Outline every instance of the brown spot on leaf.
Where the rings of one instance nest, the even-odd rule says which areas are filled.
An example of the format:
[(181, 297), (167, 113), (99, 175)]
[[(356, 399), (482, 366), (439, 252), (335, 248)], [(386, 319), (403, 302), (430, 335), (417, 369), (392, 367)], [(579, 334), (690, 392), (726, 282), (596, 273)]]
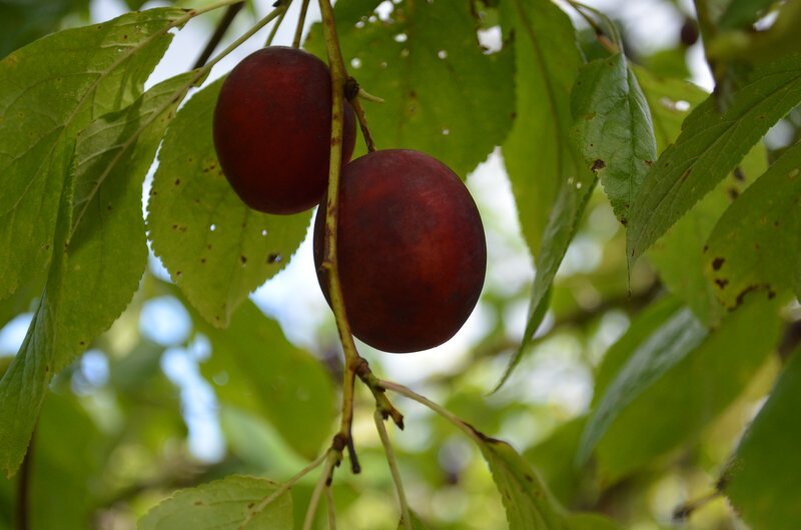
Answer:
[(268, 256), (267, 261), (268, 264), (272, 264), (279, 263), (282, 259), (282, 258), (280, 254), (273, 253)]
[(721, 268), (725, 261), (725, 259), (721, 257), (717, 257), (713, 260), (712, 264), (713, 270), (717, 271)]
[(746, 179), (743, 171), (738, 165), (733, 171), (733, 175), (734, 179), (740, 182), (745, 182)]
[(600, 159), (596, 159), (593, 163), (591, 167), (592, 171), (596, 172), (604, 168), (605, 168), (605, 163), (604, 161)]
[(243, 255), (241, 257), (240, 255), (240, 260), (243, 265), (245, 265), (247, 262), (247, 257)]
[(729, 282), (729, 280), (723, 278), (719, 278), (714, 280), (714, 282), (720, 289), (724, 289)]
[(180, 182), (180, 178), (176, 178), (175, 183), (174, 181), (175, 186), (179, 186), (181, 181)]
[(731, 187), (727, 189), (727, 191), (729, 198), (733, 201), (737, 199), (739, 195), (739, 191), (735, 188)]

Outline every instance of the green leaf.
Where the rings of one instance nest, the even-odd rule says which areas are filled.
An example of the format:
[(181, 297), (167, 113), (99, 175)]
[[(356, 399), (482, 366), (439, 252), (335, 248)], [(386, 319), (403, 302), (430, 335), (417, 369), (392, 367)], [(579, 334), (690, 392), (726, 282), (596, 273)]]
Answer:
[(70, 150), (76, 134), (96, 118), (129, 105), (142, 93), (144, 82), (160, 59), (172, 38), (168, 30), (184, 23), (191, 15), (183, 9), (156, 9), (145, 12), (125, 15), (106, 23), (57, 33), (37, 41), (7, 56), (0, 64), (0, 171), (4, 191), (0, 196), (0, 298), (5, 298), (28, 279), (44, 272), (54, 249), (53, 243), (59, 203), (66, 178), (60, 154)]
[(4, 57), (9, 53), (57, 29), (60, 21), (72, 12), (88, 13), (89, 0), (51, 0), (44, 2), (37, 0), (4, 0), (0, 5), (0, 59)]
[[(54, 373), (69, 363), (115, 320), (128, 304), (137, 288), (148, 258), (141, 209), (142, 184), (164, 131), (189, 83), (198, 74), (190, 73), (170, 79), (154, 87), (123, 111), (106, 115), (94, 121), (78, 135), (74, 150), (61, 154), (65, 174), (73, 173), (75, 206), (74, 216), (72, 194), (62, 200), (56, 237), (51, 246), (62, 249), (52, 261), (45, 290), (24, 343), (11, 366), (0, 382), (0, 423), (14, 427), (0, 432), (0, 467), (12, 473), (21, 461), (49, 382)], [(67, 170), (74, 163), (74, 172)]]
[(582, 463), (586, 461), (592, 451), (619, 414), (646, 389), (702, 342), (708, 330), (695, 318), (690, 310), (682, 309), (675, 313), (673, 317), (651, 335), (634, 350), (626, 363), (608, 387), (592, 413), (583, 433), (577, 457), (578, 461)]
[[(352, 0), (337, 2), (335, 9), (338, 31), (345, 60), (351, 61), (350, 72), (368, 92), (383, 98), (385, 103), (368, 107), (370, 130), (379, 148), (411, 148), (434, 155), (463, 178), (481, 162), (502, 142), (511, 126), (514, 100), (511, 80), (513, 67), (511, 53), (484, 54), (478, 44), (475, 25), (469, 2), (423, 2), (408, 0), (395, 2), (388, 20), (382, 20), (368, 11), (380, 2), (357, 2)], [(321, 28), (319, 24), (310, 34), (305, 46), (322, 57), (326, 57)]]
[(568, 180), (563, 186), (557, 198), (543, 238), (542, 247), (535, 260), (536, 275), (534, 280), (527, 324), (520, 346), (511, 360), (496, 389), (503, 385), (521, 359), (547, 312), (551, 288), (558, 269), (571, 242), (576, 233), (584, 211), (597, 181), (594, 172), (588, 170), (580, 172), (577, 178)]
[(644, 96), (649, 106), (658, 153), (663, 152), (666, 147), (675, 141), (681, 130), (682, 123), (689, 113), (690, 109), (696, 108), (708, 95), (704, 90), (689, 82), (680, 79), (657, 77), (642, 67), (634, 66), (633, 68)]
[(640, 313), (635, 317), (626, 331), (606, 352), (595, 376), (594, 387), (593, 406), (596, 406), (608, 387), (615, 379), (620, 371), (636, 349), (678, 312), (682, 305), (676, 297), (666, 296), (650, 304)]
[(796, 349), (764, 405), (750, 426), (737, 447), (723, 481), (724, 491), (739, 514), (753, 530), (794, 530), (801, 519), (801, 505), (798, 501), (798, 471), (801, 467), (801, 454), (798, 450), (801, 439), (801, 430), (798, 423), (798, 412), (801, 408), (801, 350)]
[(759, 17), (764, 15), (767, 9), (776, 2), (773, 0), (738, 0), (731, 2), (717, 21), (717, 25), (721, 28), (727, 29), (736, 28), (750, 29), (750, 27)]
[(724, 309), (716, 298), (716, 286), (707, 278), (708, 257), (704, 250), (708, 239), (718, 219), (750, 182), (763, 172), (767, 166), (767, 152), (762, 144), (758, 142), (745, 157), (736, 169), (711, 192), (700, 201), (657, 242), (648, 251), (647, 256), (659, 272), (661, 278), (672, 292), (686, 302), (700, 320), (709, 326), (718, 322), (724, 313)]
[(31, 507), (46, 503), (47, 509), (30, 509), (30, 527), (42, 530), (55, 530), (67, 528), (85, 528), (97, 506), (97, 496), (93, 486), (103, 473), (110, 444), (84, 409), (78, 399), (70, 393), (60, 394), (50, 392), (43, 408), (35, 439), (30, 480), (30, 491)]
[(605, 481), (612, 481), (636, 469), (653, 464), (658, 457), (692, 442), (707, 425), (718, 416), (740, 395), (767, 358), (779, 339), (782, 321), (777, 316), (778, 304), (751, 298), (742, 308), (726, 316), (717, 329), (713, 330), (701, 344), (669, 369), (620, 412), (599, 442), (597, 448), (598, 470)]
[[(426, 530), (426, 527), (423, 522), (416, 513), (410, 511), (410, 517), (412, 525), (412, 530)], [(402, 517), (398, 525), (397, 530), (407, 530)]]
[(311, 459), (317, 456), (323, 443), (331, 436), (335, 399), (331, 378), (321, 363), (306, 352), (295, 347), (286, 340), (278, 323), (267, 317), (251, 302), (247, 302), (232, 318), (229, 328), (223, 331), (196, 320), (200, 330), (208, 336), (212, 344), (212, 357), (201, 365), (201, 369), (213, 382), (216, 375), (225, 374), (225, 384), (215, 384), (215, 390), (222, 400), (244, 408), (255, 409), (271, 423), (292, 448), (305, 457)]
[(635, 76), (629, 69), (624, 54), (618, 53), (608, 58), (592, 61), (582, 67), (574, 85), (571, 100), (571, 108), (575, 125), (573, 130), (584, 157), (585, 165), (592, 168), (597, 174), (616, 215), (623, 225), (627, 225), (628, 213), (635, 195), (656, 155), (656, 147), (649, 109)]
[(292, 496), (286, 491), (270, 503), (243, 526), (255, 506), (278, 489), (278, 484), (262, 478), (232, 475), (224, 479), (189, 489), (181, 490), (155, 507), (139, 521), (138, 530), (236, 530), (244, 529), (275, 530), (293, 530), (292, 508)]
[(685, 122), (681, 135), (674, 144), (664, 151), (647, 176), (637, 196), (633, 207), (627, 236), (628, 254), (630, 265), (737, 165), (742, 158), (773, 124), (801, 101), (801, 60), (796, 56), (771, 64), (755, 71), (746, 85), (732, 95), (732, 101), (725, 113), (719, 113), (716, 97), (712, 96), (692, 112)]
[(567, 527), (571, 530), (618, 530), (619, 528), (613, 521), (603, 516), (597, 514), (583, 513), (573, 514), (567, 517)]
[(480, 449), (489, 466), (495, 484), (501, 494), (510, 530), (553, 530), (565, 528), (564, 511), (555, 500), (529, 464), (509, 444), (476, 433)]
[(801, 292), (801, 206), (801, 143), (790, 148), (749, 188), (728, 208), (715, 227), (709, 239), (705, 259), (708, 278), (714, 283), (717, 296), (726, 307), (733, 308), (740, 304), (745, 294), (756, 289), (764, 289), (769, 297), (794, 289), (797, 294)]
[(267, 215), (248, 208), (233, 191), (220, 169), (213, 146), (212, 129), (213, 112), (222, 79), (196, 93), (178, 113), (168, 130), (159, 154), (159, 167), (154, 178), (148, 206), (148, 230), (154, 251), (162, 260), (188, 300), (208, 322), (217, 327), (227, 326), (236, 308), (247, 298), (248, 294), (282, 269), (304, 238), (311, 213), (288, 216)]
[[(511, 182), (523, 234), (533, 256), (549, 246), (544, 231), (548, 229), (549, 217), (562, 187), (570, 179), (582, 178), (583, 160), (568, 136), (572, 122), (570, 110), (570, 93), (582, 62), (575, 40), (574, 29), (567, 15), (549, 0), (512, 0), (502, 3), (501, 9), (507, 24), (506, 30), (514, 33), (516, 104), (516, 118), (508, 137), (502, 147), (505, 164)], [(502, 81), (493, 80), (496, 86), (503, 85)]]

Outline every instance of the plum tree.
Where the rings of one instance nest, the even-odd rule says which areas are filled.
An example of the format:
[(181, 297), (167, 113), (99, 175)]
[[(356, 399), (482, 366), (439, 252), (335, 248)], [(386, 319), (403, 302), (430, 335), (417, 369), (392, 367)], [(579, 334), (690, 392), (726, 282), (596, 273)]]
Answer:
[[(223, 171), (236, 193), (250, 207), (263, 212), (277, 214), (296, 213), (313, 207), (325, 193), (328, 178), (332, 99), (330, 74), (326, 64), (312, 54), (290, 47), (274, 46), (261, 49), (248, 56), (233, 69), (221, 88), (214, 115), (214, 144)], [(351, 106), (346, 103), (343, 142), (343, 164), (349, 160), (355, 143), (355, 117)]]
[[(483, 285), (486, 266), (486, 245), (483, 227), (476, 205), (462, 181), (446, 166), (434, 158), (418, 151), (397, 149), (372, 152), (348, 164), (342, 172), (337, 231), (338, 263), (346, 312), (354, 334), (366, 343), (380, 350), (399, 353), (423, 350), (439, 345), (453, 336), (465, 322), (477, 302)], [(322, 267), (326, 211), (324, 205), (318, 210), (314, 232), (314, 255), (320, 285), (328, 298), (327, 276)]]

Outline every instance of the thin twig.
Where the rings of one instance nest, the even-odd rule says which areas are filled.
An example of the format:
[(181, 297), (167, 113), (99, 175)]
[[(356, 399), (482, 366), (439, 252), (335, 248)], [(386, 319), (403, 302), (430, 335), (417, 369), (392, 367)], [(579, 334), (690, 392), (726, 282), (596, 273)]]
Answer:
[(338, 457), (335, 451), (328, 451), (327, 456), (326, 463), (315, 486), (309, 503), (304, 521), (303, 530), (311, 530), (323, 490), (330, 483), (333, 473), (333, 469), (338, 461)]
[(401, 511), (401, 516), (405, 530), (412, 530), (412, 524), (410, 511), (406, 497), (397, 463), (391, 443), (380, 411), (376, 410), (374, 414), (374, 420), (380, 437), (395, 486)]
[(336, 510), (335, 508), (331, 485), (330, 484), (325, 488), (326, 494), (326, 498), (328, 510), (328, 518), (329, 530), (336, 530)]
[(378, 382), (385, 389), (391, 390), (417, 402), (422, 404), (446, 419), (473, 439), (479, 443), (483, 443), (476, 430), (446, 409), (423, 396), (402, 385), (387, 381), (382, 380)]
[(267, 47), (271, 46), (279, 28), (281, 25), (291, 4), (291, 0), (284, 5), (284, 10), (279, 17), (271, 29), (270, 33), (266, 41), (265, 46)]
[(375, 152), (376, 147), (367, 123), (366, 115), (358, 97), (356, 97), (350, 101), (351, 105), (353, 108), (357, 117), (368, 152)]
[(344, 123), (344, 90), (347, 76), (336, 31), (334, 16), (330, 0), (319, 0), (322, 17), (323, 31), (332, 79), (332, 119), (330, 149), (329, 178), (326, 202), (325, 242), (324, 259), (321, 267), (327, 272), (330, 299), (345, 357), (345, 367), (343, 379), (343, 393), (342, 414), (339, 435), (347, 443), (351, 436), (353, 415), (355, 374), (361, 363), (361, 358), (356, 348), (346, 314), (337, 260), (337, 226), (339, 199), (339, 186), (342, 155), (342, 143)]
[(691, 500), (675, 508), (672, 515), (672, 518), (675, 523), (679, 523), (688, 519), (693, 512), (701, 508), (710, 502), (721, 496), (721, 492), (717, 490), (714, 490), (696, 499)]
[(246, 518), (239, 527), (240, 530), (245, 528), (247, 524), (266, 507), (276, 499), (288, 491), (300, 480), (310, 472), (319, 466), (328, 456), (330, 451), (327, 451), (320, 456), (287, 481), (282, 484), (279, 488), (269, 495), (264, 498), (261, 502), (252, 509)]
[(310, 0), (303, 0), (299, 17), (294, 37), (292, 46), (295, 48), (299, 48), (305, 23), (307, 12), (309, 6)]
[(246, 3), (242, 1), (228, 6), (211, 37), (195, 63), (193, 69), (199, 68), (205, 65), (231, 25), (237, 15)]

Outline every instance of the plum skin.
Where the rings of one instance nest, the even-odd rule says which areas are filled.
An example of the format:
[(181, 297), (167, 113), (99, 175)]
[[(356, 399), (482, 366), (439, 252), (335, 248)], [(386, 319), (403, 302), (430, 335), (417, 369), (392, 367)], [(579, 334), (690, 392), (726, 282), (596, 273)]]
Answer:
[[(307, 52), (289, 47), (274, 46), (258, 50), (241, 61), (230, 73), (222, 85), (214, 113), (213, 133), (215, 149), (223, 172), (238, 196), (251, 208), (271, 214), (291, 214), (306, 210), (318, 203), (326, 191), (329, 171), (332, 100), (330, 72), (324, 62)], [(355, 117), (350, 104), (345, 102), (342, 154), (343, 165), (351, 158), (355, 142)]]
[[(403, 353), (432, 348), (450, 339), (462, 326), (478, 301), (484, 282), (486, 267), (486, 242), (482, 223), (475, 203), (459, 177), (439, 161), (421, 152), (397, 149), (372, 152), (351, 162), (343, 170), (340, 186), (337, 239), (338, 266), (346, 312), (354, 335), (369, 345), (386, 352)], [(327, 273), (321, 266), (324, 257), (325, 207), (323, 202), (315, 220), (313, 247), (318, 280), (328, 300)]]

